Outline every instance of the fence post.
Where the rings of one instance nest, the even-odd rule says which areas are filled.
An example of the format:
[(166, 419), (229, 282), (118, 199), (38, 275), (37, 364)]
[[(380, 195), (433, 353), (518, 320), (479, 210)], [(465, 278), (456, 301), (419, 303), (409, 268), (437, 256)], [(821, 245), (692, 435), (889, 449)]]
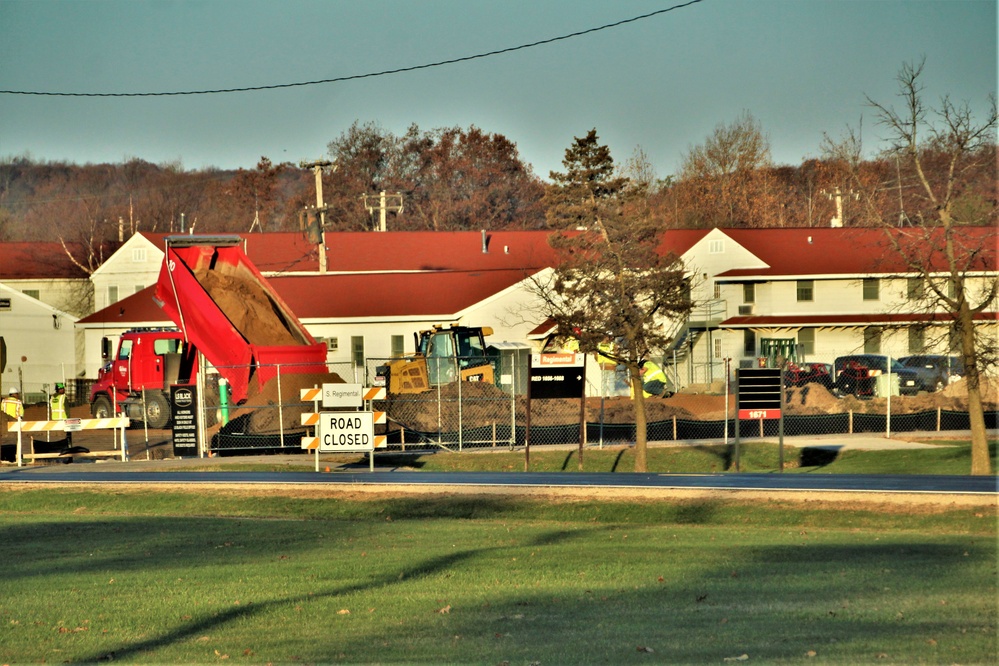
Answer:
[(937, 407), (936, 426), (936, 431), (940, 433), (941, 427), (941, 407), (939, 406)]
[(279, 446), (283, 447), (284, 443), (283, 420), (283, 403), (282, 392), (281, 369), (281, 365), (277, 363), (276, 370), (278, 402), (279, 430)]
[(848, 434), (853, 434), (853, 411), (852, 409), (848, 411)]

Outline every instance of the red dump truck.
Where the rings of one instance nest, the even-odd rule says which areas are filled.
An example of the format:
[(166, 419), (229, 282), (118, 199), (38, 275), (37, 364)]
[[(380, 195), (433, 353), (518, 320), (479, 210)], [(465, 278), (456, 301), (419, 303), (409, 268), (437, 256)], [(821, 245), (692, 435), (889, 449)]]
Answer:
[[(106, 364), (91, 392), (91, 411), (97, 416), (107, 416), (114, 410), (161, 429), (170, 422), (169, 385), (195, 382), (199, 352), (228, 383), (230, 403), (236, 408), (258, 395), (263, 405), (274, 402), (261, 395), (281, 372), (285, 385), (284, 400), (297, 400), (299, 384), (308, 388), (318, 382), (342, 380), (326, 372), (326, 345), (316, 342), (245, 254), (241, 237), (234, 235), (215, 236), (170, 236), (165, 239), (165, 257), (156, 287), (155, 301), (176, 325), (178, 329), (138, 330), (123, 334), (114, 358), (104, 349)], [(252, 422), (247, 418), (241, 425), (245, 430), (269, 431), (282, 429), (264, 416)], [(293, 410), (286, 410), (285, 422), (297, 418)]]

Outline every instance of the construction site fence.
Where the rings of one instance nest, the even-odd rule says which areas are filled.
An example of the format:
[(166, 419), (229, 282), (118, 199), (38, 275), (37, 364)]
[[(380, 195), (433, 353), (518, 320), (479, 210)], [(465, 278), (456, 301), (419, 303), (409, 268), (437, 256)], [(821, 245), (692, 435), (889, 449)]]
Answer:
[[(637, 437), (635, 421), (622, 422), (633, 401), (626, 397), (589, 397), (584, 408), (581, 398), (529, 399), (515, 390), (474, 382), (452, 382), (415, 393), (386, 393), (386, 397), (364, 404), (363, 409), (385, 413), (385, 424), (375, 425), (375, 434), (384, 436), (389, 451), (412, 451), (442, 449), (456, 451), (553, 445), (575, 445), (596, 446), (633, 444)], [(707, 408), (690, 413), (705, 413), (705, 417), (673, 416), (647, 419), (647, 441), (654, 442), (725, 440), (738, 436), (743, 439), (779, 437), (782, 427), (784, 436), (886, 434), (964, 430), (970, 429), (968, 412), (934, 409), (911, 413), (872, 413), (866, 411), (804, 415), (784, 414), (783, 423), (777, 419), (737, 420), (735, 413), (722, 414)], [(299, 415), (313, 410), (328, 411), (313, 403), (303, 403), (298, 394), (302, 384), (293, 367), (280, 367), (277, 382), (286, 382), (279, 405), (272, 400), (255, 404), (252, 398), (238, 407), (240, 417), (222, 425), (218, 396), (207, 396), (202, 421), (208, 425), (208, 448), (215, 453), (249, 454), (256, 451), (279, 452), (301, 451), (302, 437), (316, 434), (310, 427), (301, 427)], [(377, 382), (377, 369), (389, 359), (369, 359), (363, 366), (349, 363), (330, 364), (328, 370), (346, 382), (370, 386)], [(265, 420), (282, 425), (262, 433), (251, 428), (256, 411), (280, 412), (280, 417)], [(716, 408), (722, 395), (684, 395), (686, 402), (701, 400)], [(986, 428), (997, 428), (997, 413), (986, 412)], [(648, 398), (647, 403), (669, 405), (671, 400)]]
[(88, 401), (90, 387), (95, 380), (79, 377), (79, 369), (76, 364), (31, 362), (30, 364), (15, 364), (9, 363), (0, 380), (0, 392), (6, 396), (12, 388), (17, 388), (25, 405), (44, 404), (54, 392), (56, 382), (65, 384), (68, 404), (82, 404)]

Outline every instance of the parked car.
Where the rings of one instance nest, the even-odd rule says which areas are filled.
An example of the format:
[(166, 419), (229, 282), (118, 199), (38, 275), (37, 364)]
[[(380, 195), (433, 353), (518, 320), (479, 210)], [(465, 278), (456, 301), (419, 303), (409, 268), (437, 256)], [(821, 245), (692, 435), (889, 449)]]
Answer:
[[(834, 363), (836, 389), (841, 393), (862, 396), (874, 396), (878, 377), (887, 373), (889, 357), (875, 354), (861, 354), (838, 357)], [(913, 395), (919, 392), (920, 386), (916, 371), (903, 365), (897, 359), (891, 358), (891, 373), (899, 375), (899, 392), (904, 395)]]
[(916, 372), (920, 383), (921, 390), (932, 392), (944, 388), (951, 382), (961, 378), (964, 374), (963, 360), (959, 356), (937, 355), (912, 355), (898, 359), (900, 363)]
[(817, 383), (831, 390), (834, 384), (833, 379), (833, 365), (828, 363), (814, 362), (801, 364), (789, 363), (785, 370), (785, 385), (789, 387), (798, 386), (803, 386), (809, 383)]

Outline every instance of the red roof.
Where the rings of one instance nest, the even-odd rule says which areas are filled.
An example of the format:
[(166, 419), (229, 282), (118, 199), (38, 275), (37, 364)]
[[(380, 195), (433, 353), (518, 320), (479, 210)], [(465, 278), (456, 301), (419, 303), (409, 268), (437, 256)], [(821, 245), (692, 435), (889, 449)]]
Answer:
[[(547, 242), (549, 231), (489, 231), (484, 234), (474, 231), (369, 232), (334, 232), (326, 234), (327, 272), (411, 271), (540, 268), (550, 265), (554, 254)], [(301, 272), (318, 273), (319, 263), (315, 246), (308, 244), (302, 232), (238, 233), (246, 242), (246, 254), (260, 271), (266, 274)], [(151, 242), (162, 250), (166, 234), (142, 233)]]
[[(735, 269), (721, 273), (718, 277), (764, 277), (787, 276), (904, 274), (913, 272), (902, 260), (900, 253), (892, 247), (889, 235), (919, 252), (934, 270), (947, 270), (938, 231), (932, 232), (929, 241), (924, 237), (925, 229), (901, 228), (888, 230), (873, 228), (823, 228), (721, 229), (724, 233), (763, 261), (770, 267), (757, 269)], [(963, 227), (956, 239), (964, 248), (977, 250), (976, 260), (971, 270), (997, 270), (997, 232), (994, 227)]]
[[(469, 271), (441, 271), (418, 273), (337, 274), (298, 276), (277, 276), (266, 279), (299, 320), (318, 319), (346, 319), (380, 317), (445, 317), (456, 314), (522, 281), (530, 274), (522, 269)], [(154, 322), (167, 320), (166, 314), (153, 302), (155, 284), (79, 321), (84, 324)]]
[[(71, 261), (61, 243), (55, 242), (0, 242), (0, 280), (27, 279), (86, 279), (89, 274)], [(79, 262), (85, 265), (88, 249), (81, 243), (66, 243), (69, 250)], [(105, 258), (113, 252), (114, 248), (105, 249)]]

